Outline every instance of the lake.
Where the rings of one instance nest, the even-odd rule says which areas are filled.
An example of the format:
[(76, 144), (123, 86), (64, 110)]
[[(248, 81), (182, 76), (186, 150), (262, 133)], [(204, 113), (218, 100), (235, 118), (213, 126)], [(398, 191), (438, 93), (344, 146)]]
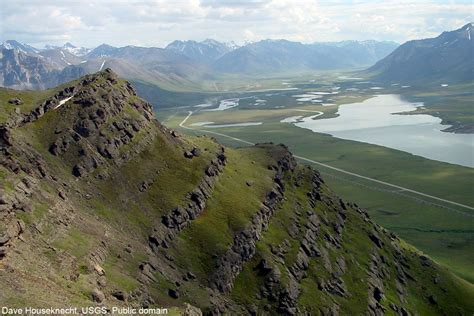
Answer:
[(412, 111), (424, 104), (408, 102), (397, 95), (378, 95), (359, 103), (344, 104), (339, 107), (336, 118), (322, 119), (314, 119), (306, 116), (293, 124), (299, 127), (309, 129), (315, 132), (326, 133), (338, 138), (357, 141), (384, 146), (432, 159), (469, 167), (474, 167), (474, 136), (470, 134), (458, 134), (441, 132), (449, 126), (439, 124), (441, 119), (428, 115), (401, 115), (396, 113)]

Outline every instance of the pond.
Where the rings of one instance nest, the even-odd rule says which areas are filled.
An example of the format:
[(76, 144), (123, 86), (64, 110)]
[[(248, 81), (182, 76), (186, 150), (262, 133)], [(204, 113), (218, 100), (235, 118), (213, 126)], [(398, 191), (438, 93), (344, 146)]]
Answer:
[[(310, 117), (300, 118), (293, 123), (299, 127), (309, 129), (316, 132), (329, 134), (338, 138), (375, 144), (403, 151), (431, 159), (470, 167), (474, 167), (474, 134), (460, 134), (441, 132), (449, 126), (439, 124), (441, 119), (428, 115), (406, 115), (406, 112), (412, 111), (424, 104), (408, 102), (397, 95), (378, 95), (359, 103), (343, 104), (338, 109), (338, 117), (326, 119), (314, 119)], [(405, 114), (396, 114), (403, 112)]]

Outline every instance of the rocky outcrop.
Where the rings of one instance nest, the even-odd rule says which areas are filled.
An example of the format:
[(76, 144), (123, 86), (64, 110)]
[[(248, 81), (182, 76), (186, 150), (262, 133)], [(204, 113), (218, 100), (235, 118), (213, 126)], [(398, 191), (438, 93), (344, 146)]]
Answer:
[(211, 197), (215, 183), (226, 164), (226, 158), (224, 148), (221, 147), (220, 152), (215, 159), (212, 160), (210, 165), (206, 168), (204, 176), (197, 188), (187, 195), (188, 203), (184, 206), (178, 206), (170, 212), (162, 217), (161, 224), (154, 228), (153, 234), (149, 236), (149, 245), (154, 251), (158, 251), (161, 248), (168, 248), (169, 244), (180, 231), (186, 227), (204, 211), (207, 199)]
[[(167, 305), (181, 306), (186, 315), (216, 314), (287, 315), (334, 315), (351, 313), (355, 306), (359, 314), (417, 314), (415, 308), (435, 314), (468, 314), (472, 308), (463, 306), (463, 288), (426, 256), (407, 249), (397, 237), (371, 222), (367, 214), (356, 205), (344, 202), (332, 193), (317, 173), (308, 167), (298, 167), (285, 146), (261, 145), (266, 150), (240, 149), (230, 153), (206, 140), (192, 139), (159, 125), (153, 118), (149, 105), (137, 97), (132, 88), (109, 71), (70, 84), (29, 113), (16, 112), (13, 119), (0, 127), (0, 265), (7, 272), (0, 274), (2, 287), (1, 296), (13, 302), (26, 297), (36, 304), (70, 304), (148, 307)], [(225, 231), (227, 249), (208, 251), (208, 243), (223, 235), (207, 230), (218, 229), (214, 223), (223, 217), (203, 214), (224, 177), (226, 181), (237, 180), (252, 200), (267, 185), (251, 215), (232, 214), (227, 220), (236, 220), (242, 229)], [(255, 181), (254, 176), (235, 179), (234, 169), (252, 167), (235, 160), (227, 164), (227, 159), (239, 157), (242, 153), (255, 155), (254, 165), (262, 169), (269, 160), (273, 183)], [(201, 178), (195, 179), (198, 172), (178, 173), (193, 183), (194, 189), (182, 195), (161, 193), (162, 188), (178, 186), (172, 168), (180, 168), (183, 163), (187, 169), (199, 165)], [(162, 213), (157, 203), (175, 206)], [(200, 226), (197, 235), (191, 226), (198, 217)], [(30, 295), (50, 290), (51, 297)], [(133, 162), (144, 163), (135, 174)], [(235, 196), (218, 195), (227, 202)], [(449, 300), (456, 303), (455, 308), (444, 305)], [(156, 226), (150, 229), (147, 219), (151, 219)], [(131, 161), (123, 168), (116, 168), (125, 161)], [(28, 138), (33, 132), (35, 144)], [(61, 170), (65, 165), (71, 173)], [(101, 176), (111, 176), (106, 182)], [(242, 202), (239, 195), (234, 203)], [(204, 254), (195, 256), (200, 249)]]
[[(278, 313), (289, 315), (294, 315), (298, 313), (297, 305), (297, 301), (300, 294), (300, 283), (306, 276), (306, 271), (309, 267), (310, 259), (321, 256), (322, 251), (317, 242), (317, 237), (319, 233), (321, 222), (318, 216), (312, 211), (308, 209), (304, 226), (300, 224), (303, 214), (297, 213), (297, 218), (293, 218), (293, 224), (289, 226), (289, 234), (294, 238), (300, 240), (300, 245), (293, 263), (286, 270), (287, 280), (284, 284), (281, 279), (281, 273), (277, 265), (269, 266), (264, 269), (262, 265), (258, 266), (259, 271), (263, 271), (264, 278), (264, 282), (260, 289), (259, 298), (265, 298), (272, 302), (276, 302), (276, 308)], [(322, 181), (318, 173), (314, 173), (311, 182), (312, 189), (307, 193), (309, 203), (313, 208), (321, 199), (321, 194), (320, 190)], [(272, 248), (272, 252), (281, 263), (285, 264), (285, 255), (291, 245), (289, 241), (285, 240), (282, 244)], [(299, 187), (301, 179), (295, 179), (295, 185)], [(270, 271), (267, 274), (264, 270)]]
[(31, 177), (24, 177), (22, 180), (13, 185), (13, 191), (8, 192), (8, 191), (4, 189), (3, 185), (0, 185), (0, 259), (4, 257), (12, 242), (23, 234), (26, 228), (25, 224), (22, 220), (17, 218), (16, 213), (21, 212), (31, 213), (33, 209), (30, 199), (37, 184), (37, 181)]
[[(305, 314), (305, 310), (299, 310), (298, 299), (301, 293), (300, 284), (307, 276), (307, 272), (310, 267), (312, 259), (317, 258), (328, 274), (327, 278), (318, 278), (317, 285), (319, 290), (327, 294), (345, 298), (351, 296), (342, 277), (346, 271), (346, 263), (343, 256), (336, 257), (335, 262), (331, 262), (328, 253), (330, 248), (341, 248), (342, 235), (346, 217), (347, 205), (340, 200), (332, 198), (322, 193), (321, 189), (323, 182), (318, 172), (313, 172), (311, 180), (311, 190), (306, 194), (308, 198), (308, 204), (314, 209), (320, 204), (328, 207), (327, 211), (331, 213), (332, 221), (328, 220), (327, 214), (318, 215), (315, 211), (309, 210), (304, 213), (297, 210), (288, 227), (288, 235), (295, 241), (299, 241), (299, 248), (290, 263), (286, 255), (292, 246), (289, 240), (285, 239), (280, 245), (270, 247), (275, 261), (288, 266), (285, 272), (285, 282), (282, 281), (282, 274), (276, 264), (259, 265), (257, 269), (262, 272), (264, 280), (257, 298), (266, 299), (274, 304), (276, 312), (287, 315)], [(303, 179), (296, 174), (294, 182), (295, 187), (301, 186)], [(329, 311), (323, 311), (323, 314), (336, 313), (339, 307), (335, 304)], [(335, 231), (330, 234), (321, 232), (322, 225)]]
[(284, 186), (282, 180), (286, 172), (294, 170), (296, 166), (296, 162), (291, 154), (285, 149), (285, 153), (277, 161), (277, 163), (269, 167), (277, 172), (274, 177), (274, 184), (272, 190), (267, 194), (262, 206), (253, 217), (250, 224), (241, 232), (235, 236), (231, 245), (227, 251), (218, 260), (214, 272), (209, 281), (211, 287), (223, 293), (230, 292), (233, 287), (233, 283), (236, 277), (241, 271), (244, 263), (252, 258), (255, 253), (256, 243), (261, 237), (263, 231), (267, 229), (270, 221), (277, 209), (277, 207), (284, 197)]
[[(75, 151), (71, 154), (77, 158), (71, 172), (76, 176), (80, 177), (88, 174), (109, 161), (119, 165), (130, 158), (130, 156), (141, 151), (145, 143), (149, 143), (154, 139), (156, 132), (152, 126), (162, 127), (154, 118), (151, 105), (138, 98), (134, 89), (128, 82), (119, 81), (118, 77), (109, 68), (97, 75), (88, 75), (78, 83), (67, 87), (46, 100), (29, 113), (14, 117), (7, 123), (9, 127), (15, 127), (35, 121), (51, 110), (61, 111), (63, 107), (67, 107), (73, 123), (69, 122), (53, 122), (55, 129), (54, 138), (49, 147), (50, 153), (56, 156), (64, 156), (71, 150)], [(123, 147), (130, 144), (140, 132), (143, 136), (140, 140), (142, 145), (138, 145), (132, 150), (122, 151)]]

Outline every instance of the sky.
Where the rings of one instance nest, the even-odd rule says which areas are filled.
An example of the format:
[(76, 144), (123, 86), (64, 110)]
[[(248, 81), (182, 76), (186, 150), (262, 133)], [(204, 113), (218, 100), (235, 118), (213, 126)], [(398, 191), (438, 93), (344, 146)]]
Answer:
[(408, 40), (433, 37), (444, 31), (456, 29), (473, 20), (473, 1), (413, 1), (405, 0), (369, 1), (263, 0), (141, 0), (137, 1), (113, 0), (79, 0), (0, 0), (0, 41), (12, 39), (38, 47), (48, 44), (59, 45), (70, 42), (77, 46), (94, 47), (104, 43), (116, 46), (134, 45), (163, 47), (174, 40), (202, 40), (210, 38), (226, 42), (233, 41), (238, 44), (265, 39), (284, 39), (306, 43), (348, 40), (388, 40), (402, 43)]

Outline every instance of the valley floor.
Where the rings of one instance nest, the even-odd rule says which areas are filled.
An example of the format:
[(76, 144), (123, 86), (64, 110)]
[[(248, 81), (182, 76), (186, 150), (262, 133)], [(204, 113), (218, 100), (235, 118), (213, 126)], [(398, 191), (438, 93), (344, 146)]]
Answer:
[[(470, 263), (474, 260), (474, 200), (473, 196), (474, 178), (474, 169), (427, 159), (384, 147), (335, 138), (328, 135), (315, 133), (289, 124), (281, 124), (280, 120), (299, 113), (294, 109), (303, 109), (307, 111), (320, 111), (324, 113), (320, 118), (332, 117), (337, 110), (337, 105), (365, 99), (369, 94), (362, 94), (357, 98), (340, 95), (334, 105), (324, 106), (313, 104), (286, 105), (285, 107), (275, 108), (278, 100), (269, 105), (254, 107), (246, 103), (225, 111), (206, 111), (192, 106), (178, 109), (159, 109), (156, 115), (168, 126), (179, 129), (186, 133), (212, 135), (226, 145), (237, 147), (263, 142), (285, 143), (295, 155), (300, 157), (303, 162), (311, 164), (321, 171), (335, 191), (346, 199), (355, 202), (368, 210), (371, 216), (380, 224), (394, 232), (467, 280), (474, 283), (474, 272)], [(217, 124), (247, 122), (263, 122), (259, 125), (212, 128), (204, 126), (196, 126), (195, 122), (213, 122)], [(425, 110), (418, 110), (428, 112), (431, 108), (427, 105)], [(194, 112), (190, 117), (189, 111)]]

